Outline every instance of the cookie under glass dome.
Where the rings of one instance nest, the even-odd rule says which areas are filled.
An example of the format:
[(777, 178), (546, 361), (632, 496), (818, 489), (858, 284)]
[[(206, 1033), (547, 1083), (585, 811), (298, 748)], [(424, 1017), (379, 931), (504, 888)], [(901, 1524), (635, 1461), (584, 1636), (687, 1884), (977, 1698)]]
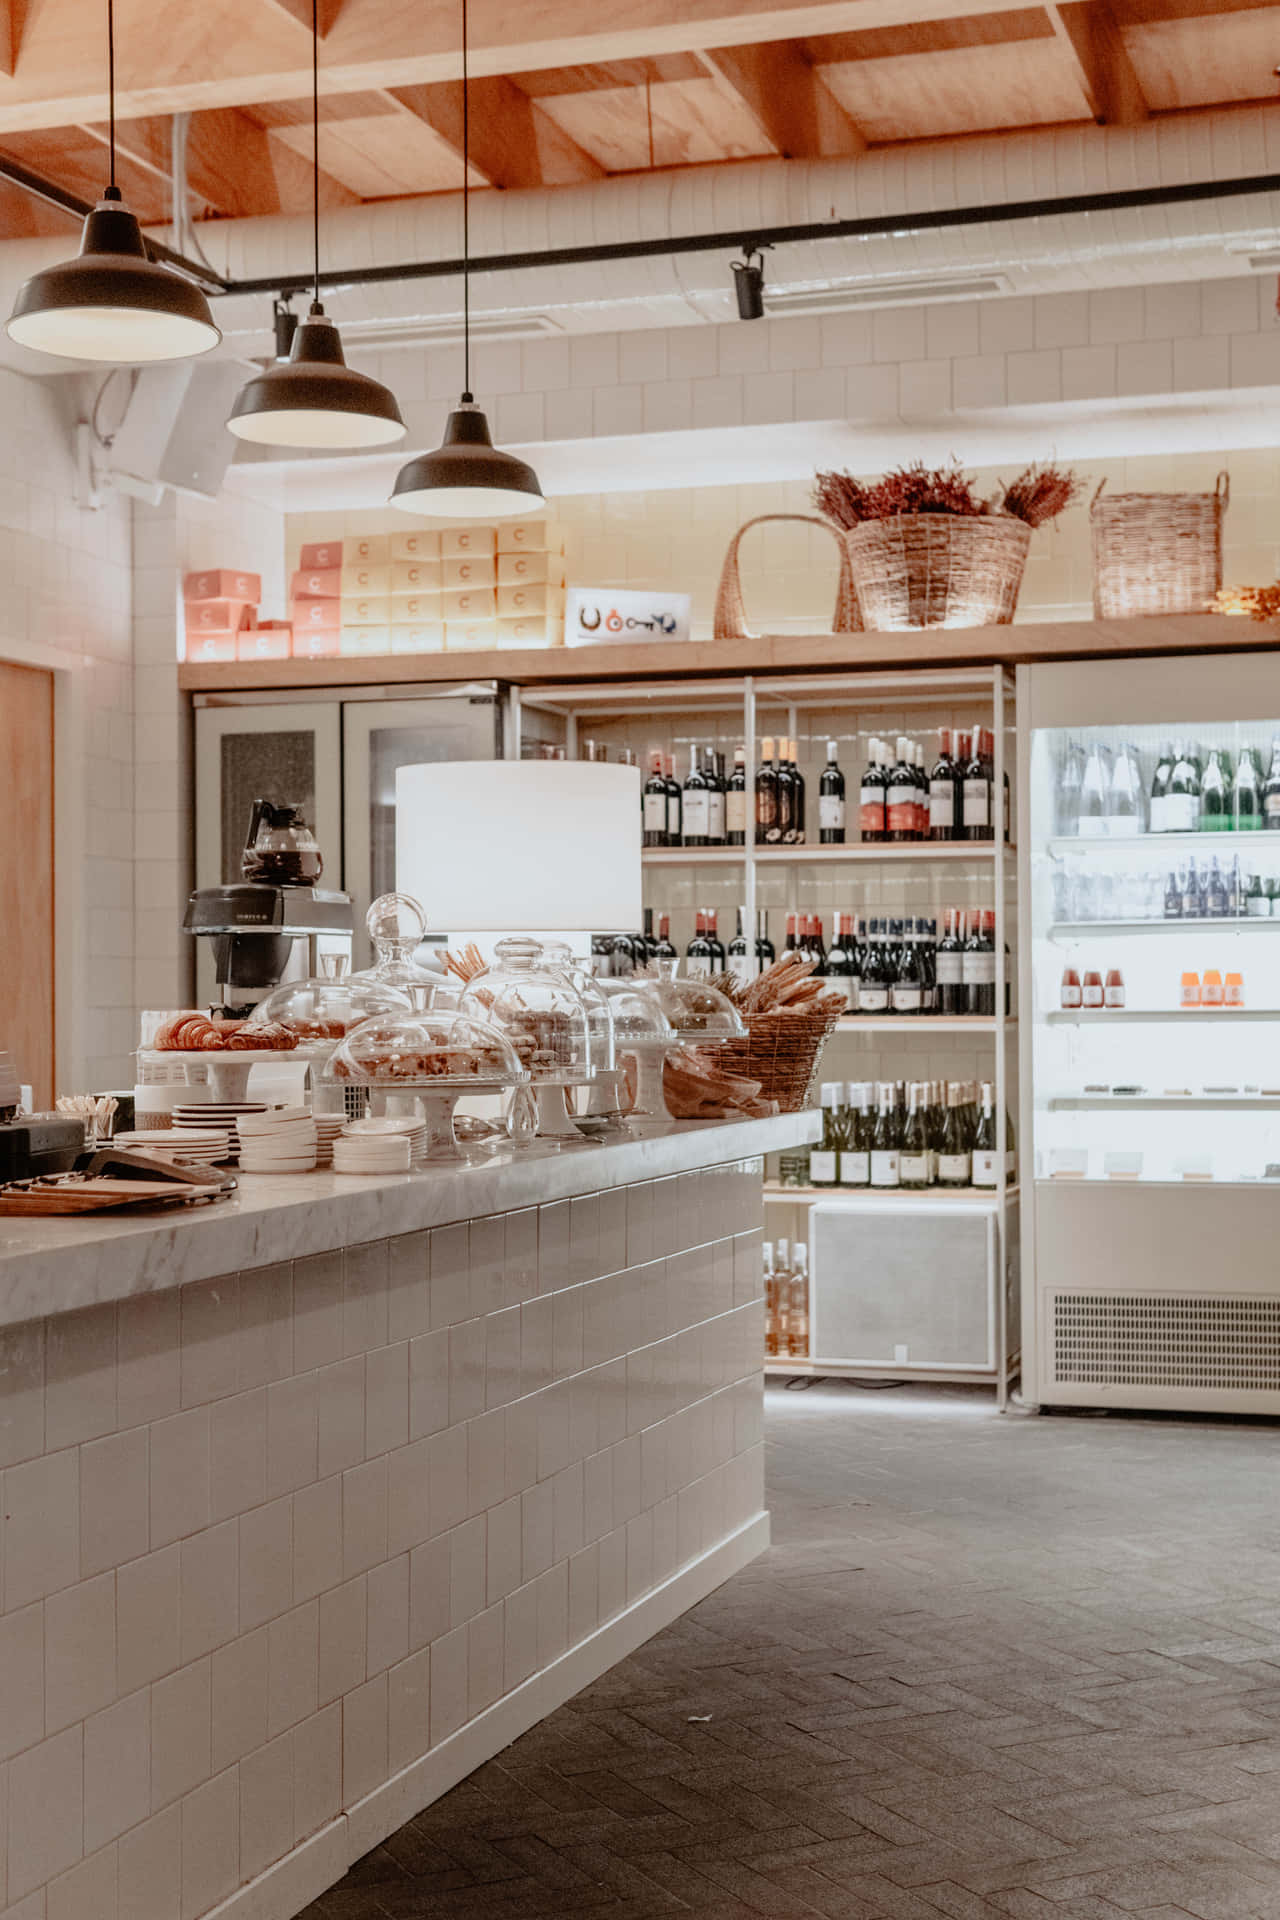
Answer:
[(676, 960), (658, 960), (653, 976), (644, 975), (634, 983), (651, 992), (676, 1031), (678, 1042), (705, 1046), (745, 1038), (747, 1030), (741, 1016), (727, 996), (701, 979), (676, 979)]
[(323, 1077), (329, 1086), (364, 1089), (371, 1114), (417, 1112), (428, 1130), (424, 1159), (431, 1162), (467, 1160), (468, 1156), (456, 1141), (453, 1120), (454, 1105), (465, 1095), (500, 1092), (527, 1082), (528, 1076), (502, 1031), (474, 1013), (442, 1008), (376, 1015), (350, 1031), (327, 1062)]
[(350, 1030), (371, 1017), (408, 1012), (412, 1004), (407, 994), (395, 988), (350, 976), (338, 979), (316, 978), (281, 984), (259, 1003), (245, 1025), (246, 1034), (263, 1025), (275, 1025), (292, 1034), (300, 1047), (330, 1044), (342, 1041)]

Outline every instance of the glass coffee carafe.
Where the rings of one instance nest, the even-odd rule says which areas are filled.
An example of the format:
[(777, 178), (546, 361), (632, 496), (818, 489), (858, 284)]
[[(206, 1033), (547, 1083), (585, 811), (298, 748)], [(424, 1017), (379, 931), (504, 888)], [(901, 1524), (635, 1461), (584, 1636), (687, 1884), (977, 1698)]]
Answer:
[(319, 881), (323, 868), (323, 859), (314, 834), (302, 818), (299, 807), (259, 798), (254, 802), (241, 863), (242, 876), (246, 881), (281, 886), (313, 886)]

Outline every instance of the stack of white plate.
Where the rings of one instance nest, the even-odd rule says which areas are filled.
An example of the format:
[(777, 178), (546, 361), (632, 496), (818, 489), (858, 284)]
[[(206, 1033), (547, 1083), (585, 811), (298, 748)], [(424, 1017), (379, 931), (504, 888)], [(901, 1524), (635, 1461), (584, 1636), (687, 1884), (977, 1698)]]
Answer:
[(399, 1134), (409, 1138), (411, 1167), (424, 1165), (427, 1145), (427, 1130), (424, 1120), (416, 1114), (366, 1118), (349, 1122), (346, 1131), (347, 1137), (393, 1138)]
[[(402, 1120), (369, 1119), (352, 1122), (333, 1144), (333, 1164), (334, 1172), (356, 1174), (382, 1174), (408, 1172), (413, 1162), (415, 1145), (421, 1151), (425, 1146), (425, 1128), (421, 1121), (406, 1118)], [(415, 1140), (415, 1131), (421, 1139)]]
[(237, 1151), (237, 1127), (240, 1116), (261, 1114), (268, 1110), (264, 1101), (178, 1102), (173, 1107), (173, 1125), (177, 1129), (218, 1127), (226, 1129), (230, 1136), (230, 1158), (234, 1159)]
[(345, 1114), (313, 1114), (317, 1137), (317, 1166), (332, 1166), (335, 1142), (342, 1134), (348, 1123)]
[(229, 1136), (225, 1129), (209, 1128), (202, 1130), (174, 1128), (150, 1129), (116, 1133), (113, 1144), (123, 1149), (149, 1152), (165, 1158), (182, 1158), (210, 1166), (226, 1160), (230, 1152)]
[(242, 1171), (265, 1173), (302, 1172), (314, 1169), (317, 1163), (317, 1131), (309, 1108), (299, 1106), (273, 1108), (259, 1115), (241, 1115), (238, 1124), (240, 1166)]

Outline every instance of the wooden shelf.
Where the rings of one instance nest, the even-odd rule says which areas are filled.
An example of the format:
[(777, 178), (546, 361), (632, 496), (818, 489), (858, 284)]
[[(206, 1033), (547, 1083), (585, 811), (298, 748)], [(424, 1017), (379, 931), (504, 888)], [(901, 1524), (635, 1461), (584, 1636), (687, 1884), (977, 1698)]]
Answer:
[[(858, 842), (842, 846), (803, 845), (792, 847), (651, 848), (642, 850), (642, 864), (660, 866), (743, 865), (749, 852), (759, 866), (835, 865), (905, 862), (990, 863), (999, 848), (992, 842), (868, 842)], [(1007, 842), (1005, 848), (1011, 859), (1016, 857), (1016, 847)]]
[[(913, 1015), (862, 1015), (853, 1013), (841, 1017), (837, 1023), (837, 1031), (853, 1033), (902, 1032), (908, 1034), (919, 1031), (960, 1033), (964, 1032), (991, 1033), (997, 1028), (997, 1016), (919, 1014)], [(1016, 1018), (1008, 1017), (1003, 1024), (1010, 1027), (1016, 1025)]]
[(1125, 937), (1226, 932), (1230, 934), (1271, 932), (1280, 935), (1280, 916), (1237, 916), (1216, 918), (1152, 920), (1115, 920), (1051, 924), (1047, 930), (1048, 938), (1059, 942), (1105, 938), (1116, 933)]
[(1049, 1011), (1044, 1017), (1049, 1025), (1077, 1025), (1168, 1022), (1181, 1023), (1210, 1021), (1223, 1026), (1280, 1020), (1280, 1009), (1221, 1008), (1174, 1008), (1163, 1010), (1112, 1009), (1064, 1010)]
[(525, 685), (714, 675), (908, 670), (1133, 655), (1262, 651), (1277, 647), (1277, 637), (1270, 627), (1218, 614), (1185, 614), (1141, 619), (1035, 623), (987, 628), (844, 634), (775, 635), (719, 641), (344, 657), (328, 659), (192, 664), (179, 666), (179, 685), (187, 691), (208, 693), (421, 684), (474, 679), (499, 679)]
[(905, 1206), (948, 1204), (966, 1206), (977, 1211), (989, 1211), (999, 1207), (1001, 1203), (1017, 1196), (1017, 1186), (1009, 1187), (1002, 1197), (997, 1191), (968, 1189), (884, 1189), (829, 1187), (790, 1187), (777, 1182), (765, 1182), (763, 1189), (765, 1202), (803, 1204), (816, 1200), (837, 1200), (852, 1207), (873, 1207), (880, 1210), (899, 1209)]

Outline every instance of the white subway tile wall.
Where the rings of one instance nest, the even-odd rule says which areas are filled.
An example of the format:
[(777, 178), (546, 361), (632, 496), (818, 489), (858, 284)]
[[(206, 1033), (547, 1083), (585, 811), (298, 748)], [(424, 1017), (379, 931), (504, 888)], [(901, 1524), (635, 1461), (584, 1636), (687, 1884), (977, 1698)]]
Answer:
[(748, 1161), (223, 1278), (143, 1301), (25, 1324), (0, 1333), (0, 1815), (0, 1913), (194, 1920), (521, 1682), (761, 1512), (759, 1161)]

